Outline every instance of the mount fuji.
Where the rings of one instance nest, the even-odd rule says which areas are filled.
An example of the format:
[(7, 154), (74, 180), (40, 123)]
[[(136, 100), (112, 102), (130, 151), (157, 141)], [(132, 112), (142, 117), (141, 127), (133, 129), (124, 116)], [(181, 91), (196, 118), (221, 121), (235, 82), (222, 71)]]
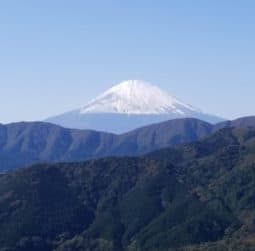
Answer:
[(99, 131), (103, 131), (115, 133), (124, 133), (139, 127), (171, 119), (182, 118), (197, 118), (212, 123), (223, 121), (223, 119), (213, 115), (207, 114), (196, 108), (179, 100), (163, 91), (158, 87), (144, 81), (136, 80), (128, 80), (114, 86), (86, 104), (86, 105), (81, 108), (47, 119), (46, 121), (66, 127), (70, 128), (85, 129), (90, 129)]

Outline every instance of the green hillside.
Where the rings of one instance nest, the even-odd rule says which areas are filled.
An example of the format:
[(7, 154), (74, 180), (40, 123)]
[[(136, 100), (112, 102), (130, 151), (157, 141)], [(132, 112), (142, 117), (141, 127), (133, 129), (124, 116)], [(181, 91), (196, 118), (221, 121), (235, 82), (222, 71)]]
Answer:
[(66, 251), (76, 250), (81, 251), (148, 251), (243, 250), (255, 250), (255, 129), (251, 127), (246, 129), (230, 128), (221, 130), (205, 140), (155, 152), (147, 156), (136, 158), (111, 158), (79, 163), (70, 163), (38, 165), (5, 174), (0, 177), (0, 250), (11, 251), (49, 250)]

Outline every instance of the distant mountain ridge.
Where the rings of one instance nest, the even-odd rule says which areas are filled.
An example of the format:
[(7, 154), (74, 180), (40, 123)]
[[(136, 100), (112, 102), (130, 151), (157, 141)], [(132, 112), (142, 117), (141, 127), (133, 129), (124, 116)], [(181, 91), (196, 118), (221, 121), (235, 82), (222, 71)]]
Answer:
[(181, 118), (196, 118), (213, 123), (223, 121), (223, 119), (213, 115), (207, 114), (196, 108), (188, 104), (183, 102), (161, 90), (161, 89), (147, 82), (139, 80), (128, 80), (114, 86), (97, 97), (81, 108), (47, 119), (46, 121), (66, 127), (80, 129), (90, 129), (115, 133), (121, 134), (142, 126), (145, 126), (153, 123), (157, 123), (172, 119)]
[(225, 128), (202, 140), (158, 151), (145, 156), (137, 157), (106, 158), (84, 162), (74, 163), (41, 164), (0, 175), (0, 250), (7, 251), (147, 251), (254, 251), (255, 239), (255, 127)]
[(255, 117), (249, 117), (226, 123), (215, 125), (196, 119), (178, 119), (148, 126), (120, 135), (113, 134), (88, 130), (80, 130), (63, 128), (59, 126), (47, 123), (37, 122), (26, 123), (24, 122), (5, 125), (0, 125), (0, 160), (1, 162), (0, 171), (5, 171), (11, 169), (42, 162), (58, 162), (81, 161), (89, 159), (94, 159), (109, 156), (135, 156), (144, 154), (159, 149), (173, 146), (184, 143), (198, 140), (210, 134), (214, 131), (227, 126), (237, 125), (243, 127), (255, 125)]
[(219, 123), (214, 126), (214, 130), (216, 130), (227, 127), (254, 127), (255, 125), (255, 116), (247, 116), (245, 117), (240, 118), (230, 121), (232, 120), (224, 121)]

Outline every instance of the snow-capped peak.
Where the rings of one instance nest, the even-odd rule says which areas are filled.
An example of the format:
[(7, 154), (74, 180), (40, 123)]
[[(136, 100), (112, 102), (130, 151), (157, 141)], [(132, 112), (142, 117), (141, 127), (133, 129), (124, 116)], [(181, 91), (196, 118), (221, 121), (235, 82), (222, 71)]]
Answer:
[(133, 114), (162, 114), (175, 113), (183, 116), (187, 115), (191, 112), (198, 112), (200, 111), (189, 105), (182, 102), (174, 97), (169, 95), (156, 86), (144, 81), (138, 80), (127, 80), (129, 81), (124, 81), (119, 84), (114, 86), (105, 92), (101, 95), (91, 101), (79, 111), (81, 114), (92, 113), (110, 113)]

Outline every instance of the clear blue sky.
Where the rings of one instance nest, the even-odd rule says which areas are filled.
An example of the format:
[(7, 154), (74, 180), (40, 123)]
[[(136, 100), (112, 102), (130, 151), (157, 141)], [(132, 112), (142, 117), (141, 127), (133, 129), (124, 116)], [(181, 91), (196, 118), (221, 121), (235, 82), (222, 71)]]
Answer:
[(255, 0), (174, 0), (132, 0), (124, 1), (90, 0), (45, 0), (41, 1), (27, 0), (9, 0), (0, 2), (0, 122), (5, 122), (24, 120), (37, 120), (82, 106), (91, 98), (100, 93), (112, 85), (126, 79), (142, 79), (158, 85), (170, 93), (208, 112), (229, 118), (255, 114)]

